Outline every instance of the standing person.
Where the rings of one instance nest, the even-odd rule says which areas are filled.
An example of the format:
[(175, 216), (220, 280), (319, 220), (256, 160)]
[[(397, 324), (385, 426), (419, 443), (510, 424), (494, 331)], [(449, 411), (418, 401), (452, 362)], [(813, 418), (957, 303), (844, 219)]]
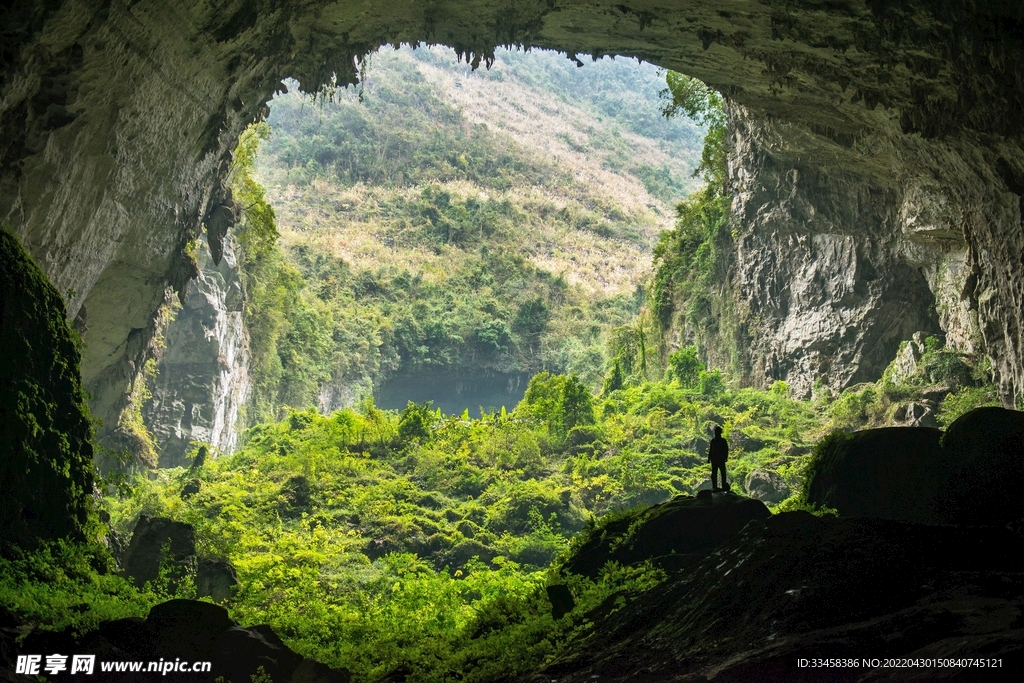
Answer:
[[(712, 484), (712, 491), (716, 492), (727, 490), (728, 484), (726, 478), (726, 470), (725, 466), (728, 456), (728, 444), (722, 436), (722, 427), (716, 425), (714, 429), (715, 436), (711, 441), (708, 448), (708, 454), (707, 458), (711, 465), (712, 472), (711, 476)], [(720, 470), (723, 487), (719, 488), (717, 482), (718, 480), (717, 475)]]

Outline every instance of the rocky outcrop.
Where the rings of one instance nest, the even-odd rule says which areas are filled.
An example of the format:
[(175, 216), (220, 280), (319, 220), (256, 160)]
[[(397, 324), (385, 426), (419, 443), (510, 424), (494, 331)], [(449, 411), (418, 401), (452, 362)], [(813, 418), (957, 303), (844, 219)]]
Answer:
[(772, 515), (761, 501), (730, 494), (702, 491), (695, 497), (681, 495), (668, 502), (651, 506), (640, 512), (608, 523), (592, 533), (560, 570), (596, 579), (607, 562), (614, 561), (627, 566), (648, 559), (673, 566), (701, 557), (753, 521), (762, 522)]
[[(825, 682), (933, 680), (974, 681), (986, 678), (978, 667), (949, 668), (932, 661), (907, 669), (883, 666), (884, 658), (1002, 658), (1003, 671), (1010, 671), (1024, 654), (1024, 632), (1020, 620), (1024, 574), (1016, 557), (1020, 538), (1007, 528), (930, 526), (875, 519), (817, 518), (805, 512), (784, 512), (762, 523), (752, 522), (691, 565), (667, 570), (669, 578), (654, 588), (628, 597), (614, 597), (579, 619), (594, 625), (571, 641), (554, 661), (523, 679), (536, 683), (584, 683), (588, 681), (818, 681)], [(801, 667), (799, 659), (856, 658), (857, 667)]]
[(233, 565), (226, 560), (206, 557), (197, 558), (194, 529), (191, 525), (166, 518), (142, 515), (137, 522), (130, 542), (119, 559), (124, 575), (141, 589), (146, 583), (162, 578), (174, 586), (181, 582), (186, 576), (191, 577), (195, 585), (197, 598), (209, 597), (218, 602), (232, 598), (239, 583)]
[(839, 169), (827, 170), (809, 158), (798, 162), (778, 147), (784, 139), (773, 125), (735, 105), (730, 111), (729, 179), (736, 192), (733, 209), (736, 227), (728, 286), (746, 330), (744, 372), (748, 383), (765, 387), (778, 380), (785, 380), (797, 396), (809, 396), (816, 380), (837, 391), (860, 382), (877, 380), (897, 352), (900, 342), (919, 330), (939, 332), (939, 321), (934, 312), (935, 297), (919, 269), (904, 262), (892, 215), (899, 203), (897, 194), (865, 177)]
[(788, 498), (791, 494), (790, 488), (779, 474), (771, 471), (756, 469), (747, 474), (744, 484), (744, 489), (750, 497), (761, 501), (767, 504), (777, 504)]
[[(884, 320), (899, 326), (924, 288), (934, 293), (940, 323), (964, 331), (976, 314), (981, 345), (992, 360), (1006, 404), (1024, 391), (1024, 232), (1020, 223), (1024, 183), (1024, 67), (1020, 7), (1012, 0), (935, 2), (746, 3), (736, 9), (705, 0), (659, 6), (619, 0), (505, 3), (415, 0), (396, 12), (392, 2), (158, 2), (154, 0), (112, 5), (86, 0), (57, 0), (39, 5), (21, 0), (4, 16), (0, 108), (0, 219), (9, 224), (67, 299), (67, 313), (84, 331), (83, 376), (95, 415), (114, 426), (154, 331), (152, 321), (168, 284), (180, 292), (196, 273), (186, 247), (208, 225), (215, 257), (232, 202), (224, 184), (232, 150), (243, 128), (259, 115), (283, 77), (294, 76), (305, 89), (355, 79), (356, 59), (386, 43), (421, 41), (448, 43), (475, 64), (486, 63), (496, 44), (519, 44), (564, 50), (570, 55), (632, 55), (703, 79), (760, 122), (774, 162), (758, 171), (749, 190), (769, 203), (741, 200), (738, 210), (795, 231), (741, 236), (746, 253), (830, 260), (828, 272), (792, 266), (778, 278), (752, 261), (742, 271), (767, 288), (749, 295), (780, 315), (751, 368), (759, 373), (797, 377), (824, 368), (833, 384), (865, 372), (890, 340)], [(829, 349), (798, 343), (814, 334), (805, 324), (826, 324), (827, 337), (849, 345), (839, 374), (824, 366)], [(864, 332), (828, 312), (822, 296), (847, 297)], [(823, 196), (859, 207), (815, 202), (799, 192), (806, 186), (830, 190)], [(783, 183), (778, 194), (757, 194), (758, 179)], [(806, 208), (815, 208), (814, 231), (798, 229)], [(785, 309), (786, 300), (816, 314), (802, 317)], [(797, 190), (791, 218), (784, 190)], [(803, 348), (794, 362), (776, 353)], [(790, 279), (804, 289), (786, 292)], [(905, 297), (894, 285), (906, 282)]]
[[(138, 680), (138, 673), (99, 673), (100, 662), (115, 660), (166, 662), (170, 668), (147, 676), (168, 675), (187, 676), (190, 680), (212, 683), (216, 680), (229, 681), (251, 681), (261, 674), (274, 683), (349, 683), (352, 674), (344, 669), (333, 669), (292, 651), (269, 626), (260, 625), (243, 628), (230, 619), (226, 610), (218, 605), (190, 600), (172, 600), (152, 607), (146, 619), (130, 618), (101, 623), (97, 630), (77, 636), (68, 632), (33, 631), (17, 647), (19, 653), (93, 653), (97, 655), (94, 676), (102, 676), (102, 680), (127, 681)], [(210, 662), (209, 671), (183, 673), (170, 667), (179, 662)], [(71, 675), (66, 671), (47, 678), (58, 681), (73, 681), (85, 674)]]
[(224, 453), (231, 453), (236, 447), (242, 410), (250, 392), (248, 335), (243, 320), (244, 294), (239, 276), (235, 243), (227, 237), (222, 244), (222, 258), (217, 264), (205, 249), (199, 256), (200, 275), (188, 284), (182, 306), (166, 330), (156, 376), (150, 389), (153, 398), (143, 407), (143, 419), (156, 440), (160, 467), (186, 466), (192, 440), (207, 443)]
[(185, 573), (195, 572), (195, 536), (193, 526), (162, 517), (150, 517), (142, 514), (136, 524), (130, 542), (121, 559), (121, 563), (124, 574), (140, 588), (146, 583), (157, 579), (160, 575), (162, 565), (174, 571), (173, 580), (180, 580)]
[(895, 427), (860, 431), (849, 435), (834, 434), (822, 443), (810, 466), (804, 494), (808, 502), (836, 509), (841, 515), (883, 518), (933, 524), (1006, 525), (1024, 518), (1024, 504), (1018, 496), (1024, 482), (1024, 413), (996, 408), (977, 408), (954, 421), (944, 435), (937, 429)]

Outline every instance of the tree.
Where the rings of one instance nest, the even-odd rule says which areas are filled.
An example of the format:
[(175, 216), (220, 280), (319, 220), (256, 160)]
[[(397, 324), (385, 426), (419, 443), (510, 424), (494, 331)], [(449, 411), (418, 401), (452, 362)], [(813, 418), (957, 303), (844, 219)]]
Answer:
[(670, 356), (668, 360), (669, 366), (668, 374), (676, 379), (682, 387), (693, 388), (698, 385), (701, 372), (707, 368), (699, 359), (696, 347), (691, 345), (681, 348)]
[(661, 91), (660, 96), (669, 101), (662, 107), (662, 113), (667, 119), (683, 114), (706, 128), (701, 163), (694, 172), (694, 177), (700, 176), (709, 184), (721, 185), (724, 181), (725, 161), (725, 136), (727, 124), (724, 99), (721, 94), (710, 88), (701, 81), (673, 71), (667, 71), (666, 76), (667, 88)]
[(606, 379), (603, 388), (603, 393), (607, 395), (612, 392), (623, 388), (624, 384), (624, 378), (619, 359), (615, 358), (612, 365), (611, 371)]

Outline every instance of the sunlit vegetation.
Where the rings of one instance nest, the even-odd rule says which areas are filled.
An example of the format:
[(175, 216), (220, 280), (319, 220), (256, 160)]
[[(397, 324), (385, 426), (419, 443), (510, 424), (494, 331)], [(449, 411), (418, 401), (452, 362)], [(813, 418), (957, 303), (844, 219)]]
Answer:
[[(937, 426), (947, 428), (954, 420), (975, 407), (1000, 405), (991, 376), (991, 366), (986, 358), (966, 354), (947, 348), (938, 337), (927, 337), (924, 341), (925, 350), (917, 361), (915, 370), (906, 376), (899, 376), (896, 361), (888, 367), (879, 381), (855, 386), (846, 390), (833, 400), (831, 396), (822, 395), (826, 415), (832, 428), (850, 431), (867, 427), (880, 427), (892, 424), (900, 407), (927, 400), (938, 401), (935, 417)], [(899, 354), (903, 354), (909, 342), (903, 342)]]
[[(570, 538), (599, 516), (693, 492), (707, 477), (704, 455), (710, 423), (724, 423), (734, 443), (733, 480), (740, 481), (752, 468), (772, 466), (797, 487), (802, 459), (816, 436), (816, 414), (809, 404), (788, 398), (783, 386), (773, 391), (729, 390), (701, 365), (682, 362), (671, 380), (639, 383), (596, 397), (575, 376), (537, 374), (518, 408), (477, 417), (443, 415), (426, 405), (411, 404), (403, 411), (380, 411), (369, 402), (325, 416), (313, 410), (291, 411), (284, 420), (251, 428), (239, 453), (208, 462), (197, 470), (162, 470), (158, 479), (138, 478), (131, 496), (108, 501), (115, 527), (128, 534), (139, 514), (168, 516), (195, 525), (201, 553), (229, 558), (238, 569), (242, 588), (230, 609), (244, 623), (269, 623), (299, 651), (370, 677), (405, 666), (429, 681), (472, 654), (488, 666), (513, 666), (503, 658), (514, 655), (530, 666), (555, 652), (560, 633), (582, 626), (582, 611), (556, 625), (543, 592), (549, 564), (568, 549)], [(611, 584), (579, 585), (579, 595), (607, 595)], [(500, 651), (481, 646), (479, 633), (504, 643)], [(184, 485), (199, 480), (199, 494), (182, 497)]]
[[(373, 56), (362, 89), (327, 92), (314, 99), (293, 92), (275, 98), (268, 123), (248, 132), (235, 156), (235, 194), (259, 209), (243, 220), (277, 227), (254, 231), (258, 235), (282, 234), (283, 253), (261, 248), (248, 256), (249, 227), (243, 228), (243, 271), (252, 286), (246, 315), (254, 343), (254, 397), (248, 409), (248, 424), (281, 417), (285, 406), (321, 405), (322, 409), (353, 405), (392, 376), (446, 371), (464, 374), (560, 372), (575, 374), (592, 390), (602, 386), (610, 330), (629, 324), (642, 306), (642, 283), (658, 232), (670, 224), (669, 200), (686, 193), (699, 148), (699, 134), (691, 122), (667, 122), (660, 114), (656, 71), (622, 60), (583, 69), (590, 77), (571, 79), (577, 68), (561, 56), (507, 53), (491, 71), (471, 72), (446, 51), (405, 49)], [(486, 93), (515, 84), (514, 105), (493, 101)], [(524, 107), (531, 110), (529, 128), (516, 122)], [(330, 384), (332, 400), (324, 404), (319, 390)], [(641, 101), (627, 108), (626, 94)]]

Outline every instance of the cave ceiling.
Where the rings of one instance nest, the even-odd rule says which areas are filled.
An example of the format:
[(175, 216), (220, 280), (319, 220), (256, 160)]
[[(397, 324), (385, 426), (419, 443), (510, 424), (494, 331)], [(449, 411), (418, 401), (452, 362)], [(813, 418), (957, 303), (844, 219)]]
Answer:
[(496, 47), (506, 45), (556, 49), (581, 62), (602, 55), (634, 57), (697, 77), (724, 93), (730, 102), (769, 123), (773, 157), (870, 184), (902, 203), (904, 194), (939, 197), (949, 229), (964, 237), (973, 270), (964, 294), (975, 308), (1005, 398), (1021, 394), (1024, 320), (1024, 239), (1020, 223), (1024, 176), (1021, 134), (1024, 129), (1024, 12), (1017, 2), (806, 0), (731, 1), (555, 0), (354, 0), (350, 1), (196, 0), (52, 0), (14, 3), (0, 17), (3, 41), (0, 58), (0, 220), (19, 236), (62, 293), (86, 343), (82, 374), (99, 418), (114, 420), (152, 337), (152, 318), (168, 286), (180, 290), (195, 273), (184, 247), (208, 224), (216, 254), (218, 217), (231, 202), (223, 188), (232, 149), (245, 126), (260, 116), (284, 78), (294, 77), (308, 93), (331, 81), (352, 82), (362, 57), (387, 44), (425, 43), (449, 45), (474, 64), (485, 68)]

